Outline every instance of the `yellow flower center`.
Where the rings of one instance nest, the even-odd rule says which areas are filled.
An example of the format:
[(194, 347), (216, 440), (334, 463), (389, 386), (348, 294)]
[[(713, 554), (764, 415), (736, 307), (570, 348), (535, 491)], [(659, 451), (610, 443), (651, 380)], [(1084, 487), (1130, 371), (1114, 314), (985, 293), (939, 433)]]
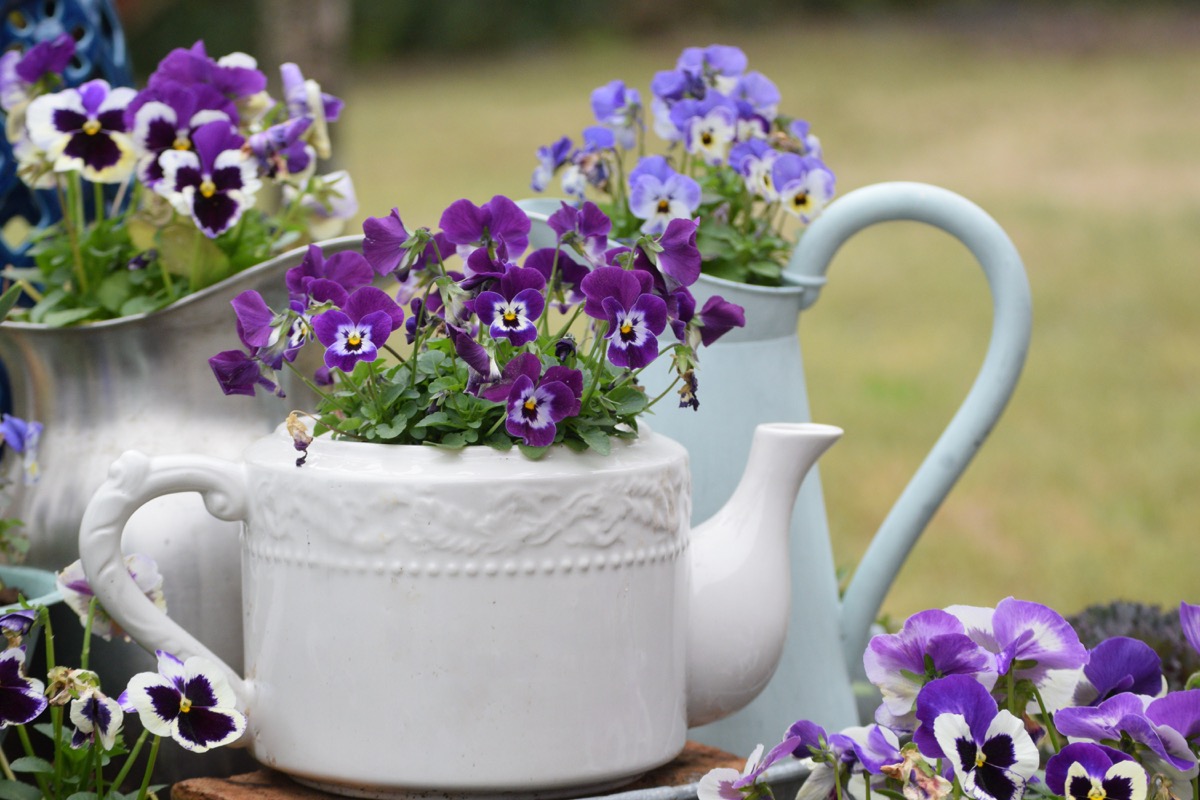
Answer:
[(347, 339), (347, 344), (351, 347), (357, 348), (361, 345), (362, 341), (361, 337), (357, 334), (351, 334)]
[(509, 322), (515, 322), (518, 316), (511, 310), (506, 312), (503, 316), (504, 321)]
[(986, 756), (981, 750), (979, 750), (975, 759), (975, 764), (976, 768), (984, 766), (986, 762)]
[(192, 702), (186, 697), (182, 697), (180, 701), (180, 712), (185, 713), (189, 712), (192, 706)]
[(205, 198), (211, 198), (216, 192), (216, 185), (210, 180), (205, 179), (200, 185), (199, 190), (200, 194)]
[(97, 133), (101, 130), (101, 125), (99, 121), (91, 119), (89, 119), (82, 125), (82, 130), (89, 135), (93, 135)]
[(534, 411), (537, 405), (535, 399), (531, 397), (524, 404), (524, 408), (529, 411)]
[(701, 134), (700, 139), (703, 145), (707, 147), (712, 144), (714, 139), (713, 134), (709, 131), (703, 131)]
[(176, 138), (172, 145), (173, 149), (181, 151), (186, 151), (191, 149), (191, 142), (186, 138), (181, 136)]
[(793, 205), (797, 208), (806, 208), (809, 204), (809, 198), (807, 192), (801, 191), (796, 194), (793, 199)]
[(658, 213), (668, 213), (670, 209), (670, 205), (668, 199), (661, 199), (657, 205), (657, 209)]
[(628, 335), (632, 332), (633, 326), (627, 321), (621, 325), (620, 330), (621, 334)]

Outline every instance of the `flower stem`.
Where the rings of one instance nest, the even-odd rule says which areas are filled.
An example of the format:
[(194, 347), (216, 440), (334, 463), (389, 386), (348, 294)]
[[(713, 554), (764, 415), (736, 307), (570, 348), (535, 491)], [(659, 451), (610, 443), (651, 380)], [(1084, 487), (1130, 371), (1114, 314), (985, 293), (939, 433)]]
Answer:
[(95, 784), (95, 791), (97, 796), (97, 800), (102, 800), (104, 792), (102, 759), (101, 754), (101, 749), (98, 736), (93, 735), (92, 751), (94, 758)]
[(119, 788), (129, 773), (145, 741), (149, 735), (149, 731), (144, 729), (143, 730), (127, 757), (121, 769), (113, 780), (111, 785)]
[(89, 663), (91, 633), (96, 611), (98, 604), (98, 598), (93, 596), (89, 602), (80, 659), (80, 668), (86, 670)]
[(105, 218), (104, 195), (104, 191), (103, 184), (97, 182), (93, 182), (94, 221), (99, 222)]
[(16, 779), (6, 755), (0, 749), (0, 770), (6, 779), (14, 782)]
[(148, 790), (162, 737), (156, 735), (152, 744), (145, 769), (142, 782), (137, 796), (137, 800), (145, 800), (147, 796)]
[(606, 342), (604, 335), (608, 325), (607, 321), (598, 321), (596, 338), (592, 346), (592, 351), (589, 356), (588, 363), (595, 365), (591, 381), (581, 401), (581, 409), (586, 409), (590, 400), (598, 388), (604, 372), (604, 364), (606, 360), (606, 354), (602, 349)]
[(327, 402), (332, 402), (332, 398), (325, 392), (312, 380), (306, 375), (291, 361), (285, 360), (285, 363), (289, 368), (308, 388)]
[(1046, 729), (1051, 745), (1056, 753), (1060, 751), (1062, 747), (1057, 730), (1052, 717), (1047, 711), (1044, 701), (1039, 691), (1035, 686), (1034, 691), (1034, 696), (1038, 704)]
[(672, 382), (666, 389), (647, 404), (646, 409), (648, 410), (651, 408), (661, 400), (669, 393), (673, 391), (681, 379), (678, 374)]
[(79, 177), (78, 173), (70, 173), (64, 189), (59, 183), (59, 198), (60, 206), (63, 212), (63, 224), (67, 232), (73, 256), (74, 273), (80, 285), (80, 291), (86, 294), (89, 290), (89, 284), (83, 262), (79, 238), (83, 222), (82, 214), (76, 214), (76, 197), (80, 194)]

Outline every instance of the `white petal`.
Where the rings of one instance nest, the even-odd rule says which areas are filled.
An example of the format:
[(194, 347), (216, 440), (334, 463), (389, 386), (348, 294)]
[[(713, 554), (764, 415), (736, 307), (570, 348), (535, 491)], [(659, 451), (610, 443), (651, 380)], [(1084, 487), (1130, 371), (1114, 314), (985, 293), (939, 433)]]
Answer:
[(1106, 779), (1117, 778), (1124, 778), (1129, 780), (1132, 788), (1129, 800), (1145, 800), (1148, 788), (1148, 777), (1144, 768), (1135, 761), (1130, 761), (1120, 761), (1112, 765), (1107, 771), (1105, 777)]
[(985, 737), (988, 741), (999, 735), (1007, 735), (1012, 741), (1016, 761), (1009, 769), (1010, 775), (1016, 775), (1026, 781), (1035, 773), (1039, 765), (1039, 751), (1027, 732), (1022, 721), (1006, 710), (1000, 710), (989, 726)]
[(229, 682), (223, 669), (210, 660), (200, 656), (194, 656), (184, 661), (184, 667), (188, 679), (195, 677), (201, 677), (208, 681), (212, 688), (216, 701), (216, 708), (233, 708), (236, 704), (236, 696)]
[(934, 718), (934, 736), (938, 744), (953, 767), (955, 774), (962, 778), (963, 774), (963, 766), (956, 743), (961, 738), (974, 743), (974, 738), (965, 717), (960, 714), (944, 713)]
[(160, 686), (169, 688), (173, 691), (177, 691), (171, 681), (156, 673), (144, 672), (132, 677), (125, 692), (127, 700), (137, 712), (144, 727), (152, 733), (159, 736), (171, 736), (174, 720), (167, 720), (158, 715), (147, 691), (151, 687)]

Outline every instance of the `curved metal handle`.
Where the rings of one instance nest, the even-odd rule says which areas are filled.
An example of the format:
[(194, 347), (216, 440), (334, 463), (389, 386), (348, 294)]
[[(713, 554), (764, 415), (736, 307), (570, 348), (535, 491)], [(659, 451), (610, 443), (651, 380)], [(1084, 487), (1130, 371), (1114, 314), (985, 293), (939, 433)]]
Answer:
[(79, 539), (82, 566), (92, 588), (104, 608), (140, 646), (150, 651), (162, 649), (182, 658), (199, 655), (211, 660), (224, 671), (236, 695), (239, 708), (244, 712), (249, 698), (247, 684), (239, 674), (156, 606), (140, 590), (126, 568), (121, 547), (122, 534), (126, 524), (136, 510), (158, 496), (181, 492), (199, 491), (209, 512), (220, 519), (231, 521), (243, 519), (246, 513), (246, 484), (243, 467), (235, 463), (210, 457), (184, 456), (149, 457), (129, 450), (110, 466), (108, 477), (91, 498), (82, 517)]
[[(878, 222), (904, 220), (924, 222), (957, 237), (972, 253), (984, 271), (991, 290), (994, 313), (992, 335), (983, 365), (963, 404), (918, 469), (883, 522), (848, 585), (842, 609), (843, 652), (853, 675), (862, 673), (861, 657), (869, 637), (869, 630), (898, 571), (920, 535), (995, 424), (1014, 390), (1028, 350), (1032, 315), (1029, 284), (1019, 255), (1005, 231), (980, 207), (951, 191), (920, 183), (897, 182), (874, 185), (854, 191), (835, 201), (803, 234), (787, 271), (807, 282), (824, 275), (838, 248), (855, 233)], [(814, 286), (805, 299), (805, 307), (815, 301), (820, 286)]]

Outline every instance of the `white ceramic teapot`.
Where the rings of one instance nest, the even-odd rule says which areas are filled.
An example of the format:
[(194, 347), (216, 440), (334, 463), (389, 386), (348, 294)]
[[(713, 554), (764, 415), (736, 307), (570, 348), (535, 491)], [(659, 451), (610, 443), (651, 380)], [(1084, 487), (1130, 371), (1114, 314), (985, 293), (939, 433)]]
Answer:
[[(604, 456), (556, 448), (539, 461), (479, 446), (451, 453), (434, 447), (368, 444), (317, 438), (302, 468), (284, 427), (250, 446), (239, 462), (196, 456), (122, 455), (86, 509), (79, 538), (84, 568), (104, 608), (145, 648), (208, 657), (223, 667), (248, 720), (247, 743), (258, 760), (301, 781), (337, 792), (373, 796), (417, 794), (571, 793), (616, 786), (674, 758), (683, 747), (688, 727), (721, 718), (744, 706), (766, 685), (778, 662), (788, 621), (790, 518), (796, 492), (808, 468), (842, 433), (835, 427), (806, 423), (759, 425), (739, 488), (713, 519), (689, 532), (691, 501), (687, 451), (673, 440), (648, 430)], [(241, 521), (245, 675), (237, 674), (141, 595), (122, 564), (121, 530), (138, 507), (159, 495), (197, 490), (215, 517)]]

